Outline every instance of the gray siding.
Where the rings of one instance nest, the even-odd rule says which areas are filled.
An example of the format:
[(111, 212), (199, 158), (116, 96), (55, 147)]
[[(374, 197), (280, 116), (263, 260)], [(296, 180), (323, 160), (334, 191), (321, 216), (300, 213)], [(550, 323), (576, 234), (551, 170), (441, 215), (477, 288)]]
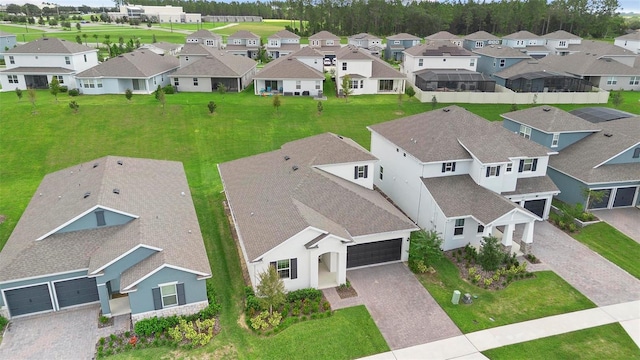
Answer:
[[(62, 233), (81, 230), (93, 229), (98, 227), (96, 215), (94, 211), (89, 213), (63, 228), (56, 233)], [(123, 225), (134, 219), (128, 216), (106, 210), (98, 209), (96, 211), (103, 211), (105, 219), (106, 226)]]
[[(20, 287), (48, 282), (50, 283), (54, 281), (75, 278), (88, 275), (86, 270), (81, 271), (73, 272), (65, 274), (49, 276), (45, 276), (31, 279), (0, 284), (0, 290), (11, 288)], [(2, 296), (0, 296), (0, 306), (4, 306)]]
[(15, 47), (17, 43), (16, 42), (16, 38), (15, 34), (10, 36), (6, 36), (0, 37), (0, 59), (4, 59), (3, 53), (5, 52), (5, 48), (11, 49)]
[(556, 197), (560, 200), (568, 204), (574, 204), (579, 203), (586, 204), (586, 200), (582, 194), (582, 189), (586, 187), (586, 184), (557, 171), (551, 167), (547, 167), (547, 174), (561, 191)]
[(110, 281), (112, 293), (117, 293), (120, 289), (120, 275), (127, 269), (155, 253), (157, 251), (143, 247), (140, 247), (134, 251), (106, 268), (102, 271), (103, 275), (96, 278), (98, 284), (104, 284), (108, 281)]
[(496, 58), (484, 55), (479, 55), (480, 57), (477, 61), (477, 71), (485, 74), (486, 75), (492, 75), (497, 72), (504, 70), (526, 59), (505, 58), (505, 67), (500, 67), (500, 58)]
[[(587, 137), (588, 136), (594, 134), (591, 132), (577, 132), (573, 133), (561, 133), (559, 140), (558, 148), (554, 148), (558, 151), (560, 151), (565, 148)], [(552, 142), (549, 140), (549, 144)]]
[(195, 274), (190, 273), (170, 268), (164, 268), (137, 285), (137, 290), (133, 292), (129, 293), (129, 298), (132, 314), (144, 313), (155, 310), (153, 300), (152, 289), (157, 288), (159, 284), (174, 282), (184, 283), (186, 302), (188, 304), (207, 300), (206, 291), (206, 280), (197, 280)]
[(638, 158), (633, 158), (633, 155), (636, 148), (640, 148), (640, 143), (635, 146), (619, 155), (607, 162), (606, 164), (614, 164), (635, 163), (640, 163), (640, 157)]
[[(546, 133), (532, 128), (531, 135), (531, 140), (546, 147), (556, 151), (560, 151), (565, 148), (579, 141), (592, 134), (592, 132), (582, 132), (560, 133), (559, 139), (557, 147), (551, 147), (553, 137), (553, 133)], [(503, 123), (503, 127), (515, 133), (519, 133), (521, 124), (517, 122), (508, 119), (504, 119)], [(631, 152), (630, 158), (634, 152)]]

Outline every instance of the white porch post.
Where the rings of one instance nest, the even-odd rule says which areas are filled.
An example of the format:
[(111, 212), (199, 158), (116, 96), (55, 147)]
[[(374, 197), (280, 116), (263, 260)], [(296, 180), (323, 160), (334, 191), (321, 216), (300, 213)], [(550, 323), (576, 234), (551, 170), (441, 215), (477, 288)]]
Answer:
[(343, 252), (342, 250), (338, 254), (338, 272), (337, 277), (338, 285), (340, 285), (346, 283), (346, 274), (347, 260), (346, 262), (347, 254), (347, 250), (345, 245)]
[(511, 251), (512, 243), (513, 232), (515, 228), (514, 224), (510, 223), (505, 226), (505, 230), (503, 234), (502, 241), (502, 243), (504, 250), (509, 252)]
[(308, 260), (309, 265), (310, 283), (310, 287), (313, 288), (317, 289), (319, 284), (318, 276), (319, 274), (319, 270), (318, 255), (317, 251), (310, 251), (309, 256), (309, 262)]
[(533, 220), (525, 224), (525, 228), (523, 233), (521, 245), (521, 251), (525, 254), (531, 253), (531, 249), (533, 241), (533, 235), (535, 220)]

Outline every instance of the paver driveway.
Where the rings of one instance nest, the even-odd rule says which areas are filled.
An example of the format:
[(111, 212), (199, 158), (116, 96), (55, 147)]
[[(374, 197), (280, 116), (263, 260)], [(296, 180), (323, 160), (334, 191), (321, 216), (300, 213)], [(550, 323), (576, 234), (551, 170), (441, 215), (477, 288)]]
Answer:
[(566, 281), (599, 306), (611, 305), (623, 302), (634, 301), (640, 299), (640, 281), (628, 273), (549, 223), (545, 221), (536, 223), (534, 233), (533, 253)]
[(324, 290), (327, 297), (334, 309), (362, 304), (366, 306), (389, 346), (393, 350), (461, 335), (462, 333), (410, 271), (405, 264), (398, 263), (347, 271), (347, 277), (358, 293), (358, 297), (340, 300), (334, 289)]
[(593, 212), (595, 215), (631, 238), (640, 243), (640, 209), (634, 207), (632, 208), (598, 210)]

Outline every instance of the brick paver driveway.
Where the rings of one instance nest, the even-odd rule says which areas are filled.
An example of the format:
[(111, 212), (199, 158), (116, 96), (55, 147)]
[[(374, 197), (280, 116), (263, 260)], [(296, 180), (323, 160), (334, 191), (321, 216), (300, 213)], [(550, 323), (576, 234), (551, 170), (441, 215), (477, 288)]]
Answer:
[(361, 304), (365, 305), (388, 344), (392, 350), (416, 345), (460, 335), (462, 333), (405, 265), (402, 262), (347, 271), (347, 277), (358, 293), (358, 297), (340, 300), (334, 289), (325, 290), (325, 294), (335, 309)]
[(640, 209), (633, 207), (634, 208), (611, 209), (594, 211), (593, 214), (595, 215), (631, 238), (640, 243)]
[(566, 281), (599, 306), (610, 305), (640, 299), (640, 281), (579, 242), (547, 222), (539, 222), (535, 224), (534, 235), (533, 253)]

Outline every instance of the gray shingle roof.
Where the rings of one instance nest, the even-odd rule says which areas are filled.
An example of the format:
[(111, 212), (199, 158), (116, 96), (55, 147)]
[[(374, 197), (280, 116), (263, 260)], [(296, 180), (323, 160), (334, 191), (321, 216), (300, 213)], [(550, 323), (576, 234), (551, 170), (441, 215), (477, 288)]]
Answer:
[(257, 79), (308, 79), (323, 80), (325, 74), (300, 61), (296, 57), (296, 53), (293, 53), (270, 62), (253, 77)]
[(180, 51), (179, 55), (206, 55), (213, 54), (216, 49), (199, 43), (186, 43)]
[(433, 197), (444, 214), (449, 218), (472, 216), (485, 225), (489, 224), (500, 217), (517, 208), (521, 209), (525, 212), (529, 212), (515, 203), (508, 200), (502, 196), (475, 183), (469, 175), (458, 175), (453, 176), (430, 178), (421, 178), (424, 184)]
[[(249, 261), (253, 261), (268, 251), (309, 226), (315, 226), (345, 238), (391, 231), (415, 229), (415, 225), (378, 193), (318, 169), (318, 165), (376, 160), (371, 154), (351, 140), (326, 133), (283, 144), (278, 150), (220, 164), (219, 168), (228, 201), (233, 212), (240, 238)], [(292, 170), (293, 165), (298, 166), (298, 170)]]
[(339, 42), (340, 38), (339, 37), (327, 31), (321, 31), (309, 37), (309, 40), (338, 40)]
[[(513, 65), (506, 69), (499, 72), (493, 74), (493, 76), (498, 77), (505, 79), (513, 78), (524, 74), (538, 72), (543, 72), (551, 74), (555, 74), (561, 76), (576, 77), (573, 75), (557, 69), (546, 63), (540, 61), (540, 60), (531, 59), (529, 60), (525, 60)], [(556, 56), (554, 55), (550, 55), (546, 57)]]
[[(210, 274), (210, 268), (186, 177), (181, 162), (108, 156), (46, 175), (42, 181), (0, 254), (0, 281), (4, 281), (59, 272), (83, 269), (94, 271), (135, 246), (142, 244), (163, 249), (156, 256), (162, 263), (180, 267), (204, 274)], [(37, 240), (78, 216), (94, 208), (96, 206), (138, 216), (125, 225), (109, 226), (92, 230), (83, 230), (53, 234)], [(142, 271), (138, 265), (134, 265), (131, 271)], [(122, 289), (131, 283), (123, 280), (121, 284)], [(119, 195), (113, 192), (114, 187), (120, 189)]]
[(592, 132), (599, 131), (601, 127), (563, 110), (550, 106), (539, 106), (507, 113), (501, 115), (502, 117), (531, 127), (546, 133), (563, 132), (570, 132), (583, 131)]
[(32, 73), (37, 74), (69, 74), (75, 71), (70, 69), (59, 67), (18, 67), (15, 68), (0, 70), (0, 73), (11, 73), (28, 74)]
[(155, 42), (157, 43), (149, 44), (149, 45), (163, 50), (168, 51), (174, 50), (184, 46), (185, 45), (166, 42)]
[(546, 175), (544, 176), (525, 178), (518, 178), (515, 191), (508, 192), (503, 192), (502, 195), (518, 195), (538, 193), (551, 192), (559, 192), (558, 188), (552, 180)]
[(292, 32), (285, 29), (286, 30), (281, 30), (274, 34), (273, 34), (267, 38), (275, 38), (294, 39), (300, 39), (300, 36)]
[(515, 32), (511, 34), (504, 36), (503, 39), (526, 40), (533, 39), (540, 39), (541, 37), (530, 32), (525, 30), (521, 31)]
[(593, 56), (597, 57), (608, 56), (637, 56), (634, 52), (624, 48), (607, 42), (594, 40), (584, 40), (579, 44), (574, 44), (570, 45), (570, 51), (578, 51), (584, 53), (588, 53)]
[(465, 36), (464, 39), (469, 40), (499, 40), (499, 38), (485, 31), (478, 31), (471, 34)]
[(419, 160), (426, 163), (467, 159), (471, 159), (470, 151), (483, 163), (493, 163), (506, 162), (511, 157), (534, 157), (547, 155), (549, 151), (542, 146), (519, 136), (504, 128), (496, 125), (458, 106), (449, 107), (415, 115), (371, 126), (370, 129), (381, 135)]
[(420, 40), (420, 38), (414, 35), (413, 35), (406, 33), (400, 33), (390, 36), (389, 36), (385, 39), (392, 40)]
[(560, 151), (560, 154), (550, 158), (549, 166), (562, 172), (566, 173), (587, 183), (593, 183), (640, 180), (640, 162), (609, 165), (604, 165), (593, 168), (627, 149), (640, 146), (640, 117), (631, 117), (596, 124), (602, 127), (602, 131), (592, 134)]
[(440, 31), (438, 32), (430, 35), (425, 38), (425, 39), (430, 40), (455, 40), (460, 39), (459, 37), (447, 31)]
[(325, 56), (319, 52), (314, 48), (313, 47), (305, 46), (306, 47), (301, 47), (299, 50), (292, 54), (287, 55), (289, 56), (302, 57), (319, 57), (321, 58)]
[(530, 59), (531, 57), (524, 52), (507, 46), (502, 46), (490, 45), (482, 48), (474, 49), (473, 52), (477, 54), (497, 58), (515, 58)]
[(177, 70), (170, 76), (201, 76), (224, 77), (239, 77), (256, 68), (257, 64), (254, 60), (246, 57), (233, 55), (224, 51), (217, 50), (212, 52), (212, 54)]
[(554, 55), (550, 55), (538, 61), (542, 64), (546, 64), (551, 68), (573, 74), (584, 76), (611, 75), (625, 76), (623, 75), (640, 76), (640, 70), (629, 66), (609, 58), (604, 58), (592, 53), (579, 52), (564, 56)]
[(625, 35), (620, 36), (615, 38), (617, 40), (623, 40), (640, 41), (640, 30), (636, 30), (632, 32)]
[(122, 78), (147, 78), (179, 68), (179, 60), (172, 56), (163, 56), (147, 50), (138, 50), (133, 52), (120, 55), (82, 72), (75, 76), (81, 78), (107, 77)]
[(377, 36), (372, 35), (367, 33), (359, 33), (348, 37), (348, 39), (359, 39), (376, 40), (376, 39), (380, 40), (381, 38)]
[(390, 79), (405, 78), (404, 75), (384, 61), (379, 58), (372, 55), (364, 50), (352, 45), (348, 45), (341, 48), (336, 54), (337, 61), (348, 60), (368, 60), (372, 61), (372, 69), (371, 78), (383, 78)]
[(99, 50), (84, 45), (56, 38), (40, 38), (8, 50), (4, 54), (73, 54), (93, 51), (96, 52)]
[(228, 35), (228, 39), (259, 39), (259, 36), (251, 32), (244, 30), (240, 30), (229, 36)]
[(206, 39), (221, 39), (222, 37), (221, 35), (217, 34), (205, 29), (201, 29), (187, 36), (187, 38), (196, 38), (201, 39), (199, 38)]
[(577, 39), (581, 39), (582, 38), (578, 36), (563, 30), (559, 30), (543, 35), (542, 37), (546, 39), (559, 40)]
[(405, 52), (411, 55), (416, 56), (477, 56), (469, 51), (465, 49), (452, 44), (449, 42), (430, 42), (423, 44), (419, 44), (405, 50)]
[(301, 48), (300, 44), (279, 44), (281, 45), (277, 47), (273, 46), (269, 46), (267, 43), (266, 49), (272, 51), (296, 51), (300, 49)]

